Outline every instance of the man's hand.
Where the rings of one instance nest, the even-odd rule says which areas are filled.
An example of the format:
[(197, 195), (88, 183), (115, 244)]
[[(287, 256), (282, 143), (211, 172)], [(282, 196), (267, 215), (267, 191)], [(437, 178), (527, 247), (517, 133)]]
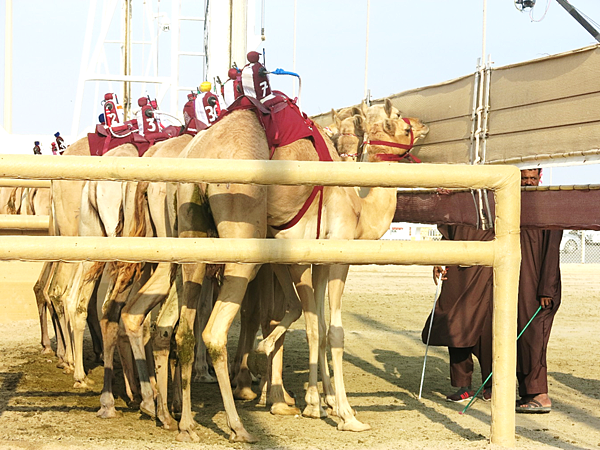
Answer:
[(439, 278), (443, 281), (447, 279), (446, 274), (447, 276), (447, 269), (444, 268), (440, 266), (434, 266), (433, 271), (433, 276), (434, 282), (437, 286), (438, 282), (438, 278)]
[(540, 304), (542, 307), (543, 308), (549, 307), (550, 306), (552, 302), (552, 298), (550, 297), (540, 297)]

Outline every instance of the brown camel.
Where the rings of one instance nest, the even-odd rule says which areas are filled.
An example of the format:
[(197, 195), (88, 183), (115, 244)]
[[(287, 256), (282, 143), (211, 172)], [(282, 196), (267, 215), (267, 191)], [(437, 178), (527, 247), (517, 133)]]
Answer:
[[(297, 214), (313, 188), (308, 186), (262, 186), (223, 184), (215, 184), (205, 187), (219, 236), (225, 238), (265, 238), (269, 227), (287, 223)], [(227, 264), (222, 287), (203, 335), (216, 372), (232, 434), (230, 438), (235, 441), (251, 442), (256, 439), (245, 430), (236, 411), (228, 375), (226, 343), (228, 330), (239, 309), (249, 281), (255, 276), (258, 266), (250, 264)], [(353, 188), (325, 187), (321, 227), (321, 236), (332, 239), (379, 238), (389, 226), (395, 209), (395, 189), (374, 189), (362, 199)], [(202, 158), (268, 159), (269, 152), (264, 133), (253, 112), (236, 110), (214, 125), (200, 137), (191, 142), (186, 157)], [(317, 365), (319, 357), (319, 326), (310, 266), (290, 266), (290, 273), (302, 302), (306, 320), (310, 363), (309, 385), (305, 399), (307, 404), (303, 414), (312, 417), (324, 417), (317, 388)], [(371, 126), (369, 136), (378, 141), (406, 142), (410, 127), (401, 120), (386, 119)], [(315, 238), (317, 230), (317, 201), (294, 227), (280, 231), (270, 228), (269, 233), (278, 238)], [(368, 428), (355, 418), (345, 396), (342, 377), (336, 377), (337, 413), (341, 420), (339, 429), (359, 431)], [(318, 156), (309, 140), (301, 140), (287, 146), (281, 147), (275, 152), (274, 159), (298, 160), (317, 160)], [(376, 153), (401, 154), (407, 151), (381, 145), (368, 147), (369, 160), (376, 161), (382, 159)], [(177, 334), (178, 340), (188, 339), (193, 330), (191, 321), (184, 327), (180, 324)], [(198, 439), (193, 430), (193, 421), (184, 422), (183, 415), (179, 430), (187, 430), (191, 439)], [(424, 136), (428, 128), (414, 120), (413, 132), (416, 139)], [(340, 350), (339, 334), (329, 330), (331, 347)], [(190, 380), (191, 368), (181, 363), (183, 386)], [(332, 145), (328, 151), (335, 162), (340, 160)], [(332, 268), (329, 272), (330, 279), (338, 280), (338, 271)], [(330, 283), (332, 290), (341, 292), (342, 283)], [(181, 205), (192, 197), (179, 196), (178, 204)], [(194, 228), (195, 236), (202, 236), (203, 230)], [(332, 318), (332, 325), (339, 322), (338, 318)], [(336, 350), (335, 359), (342, 354)]]

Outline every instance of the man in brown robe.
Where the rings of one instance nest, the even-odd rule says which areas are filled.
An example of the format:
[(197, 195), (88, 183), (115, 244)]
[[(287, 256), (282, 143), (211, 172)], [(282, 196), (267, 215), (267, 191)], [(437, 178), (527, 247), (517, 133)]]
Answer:
[[(440, 267), (434, 267), (434, 282), (441, 274), (443, 282), (440, 294), (434, 309), (429, 345), (438, 346), (447, 346), (449, 351), (451, 385), (458, 388), (456, 392), (447, 396), (447, 401), (462, 402), (473, 397), (474, 393), (471, 387), (473, 368), (473, 353), (477, 358), (481, 368), (482, 380), (486, 379), (492, 371), (492, 307), (493, 287), (491, 267), (475, 266), (470, 267), (450, 266), (444, 270)], [(494, 239), (494, 230), (480, 230), (473, 227), (460, 225), (438, 225), (438, 229), (445, 240), (476, 241), (489, 241)], [(430, 314), (422, 332), (422, 342), (427, 343), (431, 318)], [(491, 380), (486, 384), (483, 394), (484, 401), (491, 399)]]
[[(522, 257), (519, 286), (518, 307), (518, 331), (522, 330), (541, 305), (542, 309), (533, 320), (517, 342), (517, 375), (520, 399), (517, 403), (516, 411), (523, 413), (550, 413), (552, 403), (548, 395), (546, 352), (553, 320), (561, 301), (561, 285), (559, 253), (563, 230), (535, 230), (521, 229), (521, 251)], [(521, 186), (538, 186), (540, 179), (541, 169), (521, 170)]]

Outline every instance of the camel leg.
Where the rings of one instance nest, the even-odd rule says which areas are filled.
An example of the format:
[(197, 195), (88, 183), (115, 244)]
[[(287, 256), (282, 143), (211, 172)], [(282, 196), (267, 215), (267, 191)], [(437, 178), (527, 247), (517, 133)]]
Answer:
[[(275, 301), (273, 309), (273, 318), (282, 319), (279, 323), (272, 321), (272, 326), (275, 324), (279, 325), (284, 320), (286, 315), (291, 315), (291, 323), (300, 318), (302, 311), (302, 306), (300, 301), (295, 292), (287, 267), (284, 267), (287, 278), (288, 286), (293, 294), (293, 298), (289, 298), (289, 294), (285, 295), (280, 281), (280, 276), (277, 277), (277, 281), (274, 285), (274, 289), (275, 293), (274, 297)], [(285, 337), (285, 332), (276, 343), (274, 351), (271, 357), (272, 360), (270, 366), (272, 371), (277, 374), (273, 376), (274, 380), (278, 379), (283, 380), (283, 348)], [(283, 400), (289, 406), (295, 406), (295, 398), (290, 395), (282, 384)], [(280, 300), (285, 298), (285, 302)], [(278, 327), (274, 326), (274, 330)]]
[(214, 365), (228, 420), (228, 424), (232, 432), (229, 441), (242, 442), (256, 442), (256, 438), (246, 431), (236, 410), (230, 383), (227, 361), (227, 333), (233, 321), (239, 310), (242, 299), (248, 283), (254, 269), (253, 265), (238, 265), (226, 264), (224, 281), (217, 301), (202, 336)]
[(231, 384), (236, 387), (233, 392), (234, 398), (242, 400), (254, 400), (258, 394), (253, 392), (251, 387), (253, 379), (249, 366), (249, 356), (253, 349), (256, 335), (260, 326), (260, 305), (261, 301), (260, 296), (272, 297), (272, 273), (267, 264), (260, 268), (256, 277), (253, 281), (249, 283), (245, 296), (241, 306), (241, 325), (237, 351), (234, 362), (233, 369), (235, 376), (234, 380)]
[(102, 362), (102, 335), (98, 313), (98, 291), (100, 286), (101, 276), (95, 284), (95, 286), (88, 306), (87, 321), (88, 328), (92, 339), (93, 349), (95, 356), (95, 360), (98, 364)]
[(187, 264), (182, 267), (184, 285), (183, 290), (184, 303), (181, 310), (176, 334), (177, 354), (179, 362), (182, 390), (182, 409), (177, 440), (183, 442), (199, 442), (200, 438), (194, 430), (197, 425), (193, 418), (191, 410), (191, 388), (192, 372), (195, 348), (194, 323), (200, 295), (202, 290), (202, 283), (205, 273), (205, 264), (199, 264), (191, 265)]
[(313, 281), (315, 292), (315, 297), (317, 306), (319, 326), (319, 365), (321, 370), (321, 374), (324, 394), (324, 401), (327, 407), (331, 411), (333, 415), (337, 414), (335, 399), (335, 392), (332, 385), (327, 356), (327, 327), (324, 310), (325, 304), (325, 295), (330, 267), (325, 265), (313, 265)]
[(283, 367), (283, 346), (285, 334), (276, 342), (275, 349), (270, 358), (271, 360), (269, 367), (270, 374), (269, 378), (270, 388), (269, 386), (270, 400), (272, 404), (270, 411), (272, 415), (298, 415), (301, 413), (300, 409), (289, 403), (294, 401), (285, 390), (282, 377)]
[(338, 429), (344, 431), (365, 431), (371, 429), (370, 425), (361, 422), (357, 420), (347, 398), (344, 384), (343, 373), (344, 333), (342, 322), (341, 311), (341, 299), (349, 267), (346, 265), (336, 265), (330, 267), (330, 273), (328, 287), (330, 307), (330, 324), (328, 337), (332, 355), (332, 363), (335, 376), (334, 378), (337, 410), (337, 414), (341, 421), (338, 425)]
[(181, 276), (178, 270), (176, 281), (172, 286), (169, 294), (157, 318), (156, 325), (156, 329), (153, 341), (153, 351), (156, 371), (157, 385), (156, 414), (165, 429), (172, 431), (178, 430), (178, 425), (169, 412), (167, 397), (168, 392), (169, 370), (169, 358), (171, 341), (175, 325), (179, 317), (179, 313), (178, 296), (177, 291), (183, 288)]
[(42, 353), (47, 354), (52, 353), (51, 343), (48, 331), (48, 321), (47, 312), (50, 306), (47, 302), (44, 293), (54, 270), (55, 264), (52, 262), (46, 262), (43, 266), (41, 273), (33, 288), (37, 304), (40, 323)]
[(73, 370), (73, 363), (72, 342), (70, 336), (70, 328), (67, 310), (65, 305), (70, 285), (77, 269), (80, 263), (73, 263), (57, 262), (55, 270), (48, 286), (47, 293), (49, 299), (58, 318), (57, 319), (61, 333), (57, 337), (57, 356), (59, 361), (56, 367), (64, 369), (67, 374)]
[[(213, 279), (206, 277), (203, 281), (200, 296), (199, 310), (196, 315), (194, 324), (195, 328), (195, 336), (200, 336), (205, 327), (212, 308), (213, 300), (213, 296), (215, 289)], [(195, 371), (194, 381), (196, 382), (212, 384), (217, 382), (216, 378), (209, 373), (206, 348), (201, 339), (197, 339), (196, 346), (196, 355), (194, 365), (194, 373)]]
[(141, 402), (136, 380), (133, 373), (133, 362), (131, 356), (131, 350), (128, 344), (126, 334), (120, 321), (122, 310), (133, 287), (126, 288), (120, 292), (117, 284), (121, 282), (117, 276), (117, 280), (111, 280), (106, 299), (103, 305), (103, 316), (100, 323), (102, 333), (104, 357), (104, 382), (100, 400), (100, 408), (96, 416), (103, 418), (113, 418), (118, 416), (114, 403), (114, 398), (112, 386), (114, 375), (114, 351), (118, 348), (124, 375), (127, 394), (131, 401), (130, 405), (134, 406)]
[(175, 265), (168, 263), (160, 263), (148, 281), (127, 304), (123, 309), (121, 317), (128, 336), (136, 363), (141, 388), (142, 400), (140, 410), (151, 417), (155, 417), (156, 413), (155, 409), (154, 396), (147, 364), (143, 338), (143, 322), (150, 311), (167, 297), (171, 288), (171, 275)]
[(272, 269), (277, 278), (278, 284), (284, 294), (274, 299), (278, 304), (287, 305), (288, 309), (279, 322), (272, 330), (258, 345), (257, 351), (270, 355), (274, 349), (277, 342), (295, 321), (299, 319), (302, 313), (302, 305), (294, 287), (287, 265), (271, 264)]
[(305, 397), (307, 405), (303, 412), (303, 416), (314, 418), (324, 418), (328, 416), (321, 405), (317, 384), (318, 380), (319, 332), (317, 312), (312, 284), (311, 265), (297, 265), (289, 267), (291, 277), (295, 285), (299, 296), (301, 300), (305, 318), (307, 336), (309, 347), (309, 375), (308, 388)]
[[(175, 335), (173, 333), (171, 343), (171, 351), (169, 355), (169, 365), (171, 373), (172, 393), (172, 400), (170, 409), (172, 416), (181, 418), (183, 406), (181, 375), (181, 367), (177, 360)], [(198, 341), (197, 336), (195, 341)], [(183, 295), (181, 295), (182, 299)]]
[(76, 301), (73, 303), (69, 300), (70, 307), (68, 308), (72, 334), (73, 338), (73, 343), (75, 366), (74, 372), (75, 388), (86, 388), (94, 382), (87, 378), (83, 362), (83, 338), (87, 317), (88, 307), (93, 292), (102, 272), (104, 265), (91, 262), (85, 262), (80, 267), (81, 275), (84, 279), (80, 290), (77, 294), (74, 290), (71, 295), (76, 296)]

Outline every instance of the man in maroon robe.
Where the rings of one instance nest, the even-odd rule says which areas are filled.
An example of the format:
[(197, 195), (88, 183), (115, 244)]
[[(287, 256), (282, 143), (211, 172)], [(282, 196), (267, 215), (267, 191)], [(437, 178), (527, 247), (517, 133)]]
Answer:
[[(492, 371), (492, 311), (493, 285), (492, 276), (493, 272), (491, 267), (475, 266), (470, 267), (450, 266), (444, 270), (436, 266), (434, 270), (434, 279), (435, 283), (440, 274), (443, 281), (440, 294), (435, 306), (429, 344), (435, 346), (447, 346), (449, 351), (451, 385), (459, 389), (446, 397), (448, 401), (461, 402), (471, 399), (474, 395), (471, 385), (474, 365), (472, 355), (476, 355), (481, 368), (482, 380), (486, 379)], [(461, 225), (438, 225), (438, 229), (445, 240), (476, 241), (489, 241), (494, 239), (494, 230), (480, 230), (473, 227)], [(422, 341), (427, 344), (431, 320), (430, 314), (422, 331)], [(484, 400), (491, 400), (491, 378), (486, 385), (483, 394)]]
[[(551, 230), (521, 229), (521, 251), (522, 257), (519, 286), (518, 307), (518, 331), (522, 330), (541, 305), (542, 309), (534, 319), (517, 342), (517, 374), (520, 398), (517, 402), (516, 411), (522, 413), (550, 413), (552, 403), (548, 395), (546, 352), (553, 320), (561, 301), (561, 283), (559, 253), (562, 230)], [(537, 186), (540, 181), (541, 169), (521, 170), (521, 186)]]

